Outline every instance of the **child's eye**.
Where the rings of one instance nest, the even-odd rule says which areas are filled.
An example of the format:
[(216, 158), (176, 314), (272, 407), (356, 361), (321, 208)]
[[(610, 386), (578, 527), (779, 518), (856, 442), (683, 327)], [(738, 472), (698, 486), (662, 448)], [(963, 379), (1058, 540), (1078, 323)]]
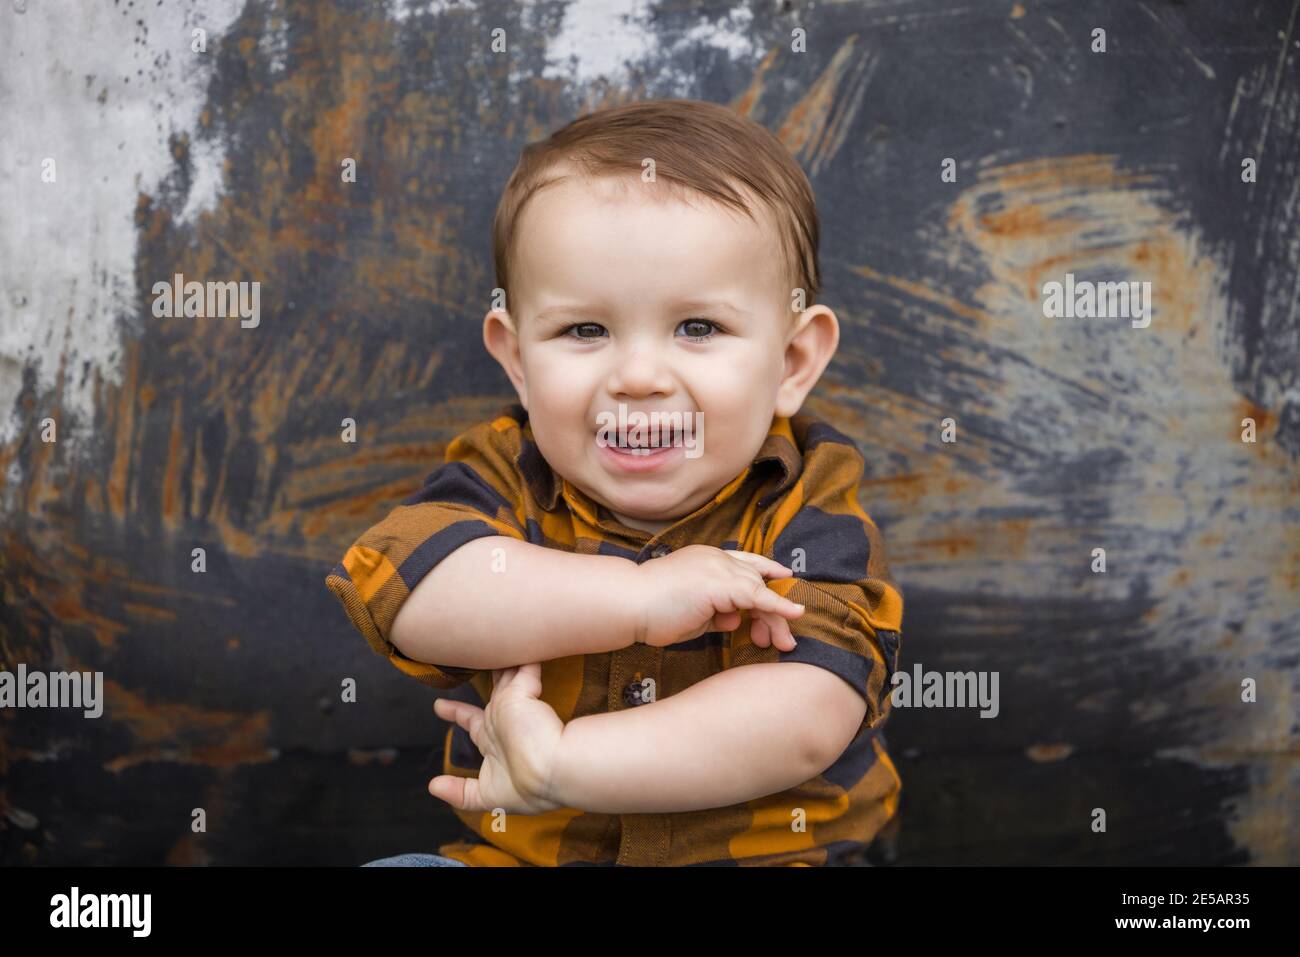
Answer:
[[(586, 322), (571, 325), (564, 330), (564, 335), (568, 336), (576, 330), (578, 330), (578, 334), (571, 337), (579, 339), (599, 338), (604, 331), (604, 327), (597, 323)], [(585, 329), (586, 335), (582, 334)]]
[(714, 331), (718, 331), (720, 327), (711, 320), (694, 318), (683, 321), (678, 327), (679, 330), (686, 329), (685, 337), (698, 341), (702, 341), (708, 339)]

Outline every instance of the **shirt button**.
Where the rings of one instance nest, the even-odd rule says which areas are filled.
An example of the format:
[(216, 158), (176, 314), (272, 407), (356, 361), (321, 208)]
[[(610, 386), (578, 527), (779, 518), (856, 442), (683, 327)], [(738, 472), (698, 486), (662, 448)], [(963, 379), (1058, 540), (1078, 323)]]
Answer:
[(642, 698), (642, 683), (641, 679), (634, 679), (625, 686), (623, 693), (624, 704), (629, 707), (634, 707), (643, 703)]

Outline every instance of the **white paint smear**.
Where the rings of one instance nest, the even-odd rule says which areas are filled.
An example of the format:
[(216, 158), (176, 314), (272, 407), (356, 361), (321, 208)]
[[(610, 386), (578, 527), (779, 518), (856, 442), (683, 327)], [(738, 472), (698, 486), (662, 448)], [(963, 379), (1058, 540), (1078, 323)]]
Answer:
[[(5, 172), (0, 181), (0, 441), (11, 442), (25, 426), (14, 406), (25, 364), (33, 365), (40, 390), (56, 387), (61, 361), (66, 365), (58, 437), (75, 449), (93, 421), (94, 371), (118, 383), (119, 317), (135, 313), (136, 207), (138, 193), (152, 193), (175, 165), (168, 146), (169, 135), (190, 133), (196, 173), (183, 215), (191, 217), (214, 205), (221, 181), (221, 154), (194, 135), (219, 35), (228, 29), (242, 7), (242, 0), (212, 0), (197, 12), (179, 4), (29, 3), (22, 13), (9, 1), (0, 5), (0, 168)], [(191, 52), (193, 27), (207, 30), (207, 53)], [(42, 160), (54, 159), (56, 182), (42, 182)]]
[(630, 69), (656, 55), (665, 68), (654, 72), (652, 79), (657, 96), (698, 96), (698, 75), (673, 64), (690, 64), (693, 60), (685, 52), (707, 46), (725, 51), (733, 59), (758, 60), (763, 53), (752, 35), (752, 13), (745, 7), (732, 8), (716, 23), (701, 17), (700, 22), (675, 37), (662, 28), (652, 27), (652, 5), (641, 0), (612, 0), (600, 3), (572, 3), (567, 6), (558, 34), (548, 43), (544, 78), (568, 81), (580, 87), (601, 80), (616, 86), (630, 85)]

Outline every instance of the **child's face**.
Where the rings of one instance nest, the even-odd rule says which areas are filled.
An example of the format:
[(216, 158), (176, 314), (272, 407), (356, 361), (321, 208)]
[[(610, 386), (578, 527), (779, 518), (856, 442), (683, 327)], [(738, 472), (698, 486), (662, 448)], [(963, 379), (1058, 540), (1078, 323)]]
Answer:
[[(540, 451), (553, 470), (633, 527), (655, 532), (702, 506), (752, 462), (776, 414), (793, 415), (807, 390), (786, 381), (786, 351), (796, 324), (775, 227), (764, 209), (761, 224), (701, 199), (689, 205), (660, 193), (655, 184), (570, 177), (535, 194), (523, 215), (516, 241), (516, 300), (510, 303), (509, 323), (494, 328), (490, 312), (484, 335), (495, 356), (494, 337), (514, 355), (502, 361), (515, 382)], [(699, 454), (678, 445), (641, 459), (598, 442), (604, 415), (618, 416), (620, 402), (631, 412), (681, 413), (688, 425), (701, 421)], [(512, 326), (517, 341), (502, 332)]]

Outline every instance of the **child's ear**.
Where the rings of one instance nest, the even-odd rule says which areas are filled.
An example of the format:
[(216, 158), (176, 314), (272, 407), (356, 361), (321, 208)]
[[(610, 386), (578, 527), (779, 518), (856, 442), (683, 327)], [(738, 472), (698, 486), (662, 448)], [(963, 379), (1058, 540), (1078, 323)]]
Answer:
[(485, 315), (483, 331), (483, 341), (488, 351), (502, 367), (514, 386), (524, 409), (528, 409), (527, 389), (520, 352), (518, 334), (513, 317), (506, 310), (491, 310)]
[(785, 365), (783, 376), (778, 389), (774, 411), (779, 416), (792, 416), (798, 412), (808, 394), (817, 383), (837, 348), (839, 336), (838, 322), (834, 312), (824, 305), (816, 304), (805, 310), (795, 322), (794, 329), (786, 346), (784, 359)]

